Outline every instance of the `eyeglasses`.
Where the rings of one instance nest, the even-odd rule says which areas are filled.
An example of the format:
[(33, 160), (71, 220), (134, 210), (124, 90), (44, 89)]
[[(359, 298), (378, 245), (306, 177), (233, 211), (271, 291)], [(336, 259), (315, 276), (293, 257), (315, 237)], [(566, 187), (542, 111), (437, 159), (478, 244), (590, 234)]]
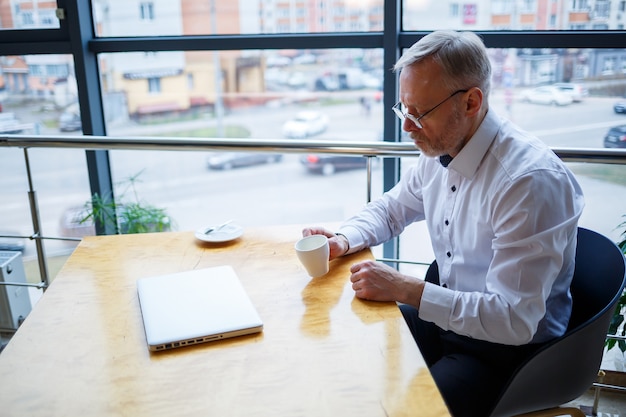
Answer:
[(454, 96), (459, 93), (464, 93), (470, 90), (467, 89), (462, 89), (454, 92), (447, 97), (442, 101), (429, 110), (417, 117), (409, 113), (404, 105), (400, 102), (396, 103), (392, 108), (392, 109), (399, 119), (403, 121), (407, 118), (412, 122), (420, 129), (424, 128), (423, 127), (420, 120), (443, 104), (448, 100)]

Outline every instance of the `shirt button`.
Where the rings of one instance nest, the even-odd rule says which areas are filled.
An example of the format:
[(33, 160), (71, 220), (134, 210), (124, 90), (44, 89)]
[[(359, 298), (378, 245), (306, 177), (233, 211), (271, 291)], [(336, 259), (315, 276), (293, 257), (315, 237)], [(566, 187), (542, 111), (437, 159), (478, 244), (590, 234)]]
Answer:
[(455, 192), (456, 191), (456, 187), (454, 184), (451, 188), (452, 192)]
[(451, 255), (451, 252), (447, 251), (449, 252), (446, 253), (447, 257), (451, 257), (452, 253)]
[(445, 223), (446, 227), (447, 226), (449, 225), (449, 221), (446, 219), (444, 223)]
[(443, 288), (447, 288), (448, 287), (446, 283), (442, 284), (442, 286)]

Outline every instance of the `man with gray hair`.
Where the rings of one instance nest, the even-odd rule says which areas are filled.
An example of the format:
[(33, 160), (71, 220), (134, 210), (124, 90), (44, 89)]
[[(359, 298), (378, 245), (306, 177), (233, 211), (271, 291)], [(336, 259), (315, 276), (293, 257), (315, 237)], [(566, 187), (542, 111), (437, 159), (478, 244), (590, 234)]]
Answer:
[(356, 296), (363, 299), (398, 302), (403, 315), (453, 416), (487, 416), (493, 408), (503, 386), (521, 362), (546, 342), (562, 335), (566, 330), (571, 311), (570, 283), (573, 275), (578, 221), (584, 206), (582, 190), (571, 172), (543, 142), (496, 114), (489, 106), (491, 67), (485, 46), (478, 36), (470, 32), (436, 31), (422, 38), (402, 55), (393, 69), (399, 72), (400, 100), (393, 108), (421, 153), (416, 165), (411, 167), (394, 187), (341, 225), (336, 233), (323, 227), (306, 227), (302, 235), (323, 234), (329, 237), (331, 259), (385, 242), (397, 236), (412, 222), (426, 221), (438, 269), (424, 280), (405, 274), (380, 262), (366, 261), (352, 265), (350, 278)]

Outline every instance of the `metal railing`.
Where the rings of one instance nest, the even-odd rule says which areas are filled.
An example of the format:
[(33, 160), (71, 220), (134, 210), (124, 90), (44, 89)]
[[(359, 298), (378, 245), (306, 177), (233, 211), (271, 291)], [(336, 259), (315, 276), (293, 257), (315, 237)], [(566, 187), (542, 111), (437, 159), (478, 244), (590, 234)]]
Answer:
[[(414, 144), (409, 142), (388, 142), (384, 141), (370, 142), (348, 141), (276, 140), (243, 139), (231, 138), (215, 138), (205, 139), (170, 137), (126, 137), (104, 136), (50, 136), (2, 135), (0, 139), (0, 147), (39, 148), (69, 148), (91, 150), (99, 149), (112, 150), (165, 150), (188, 151), (247, 151), (297, 153), (315, 152), (320, 153), (330, 153), (385, 157), (419, 156), (420, 152), (416, 149)], [(586, 148), (570, 148), (552, 147), (553, 151), (566, 162), (583, 162), (626, 165), (626, 149)]]
[[(0, 285), (14, 285), (31, 286), (46, 289), (49, 284), (48, 272), (43, 243), (45, 239), (68, 240), (81, 240), (76, 238), (44, 236), (41, 234), (40, 219), (36, 194), (32, 181), (28, 152), (28, 148), (66, 148), (90, 150), (152, 150), (185, 151), (242, 151), (253, 152), (306, 153), (311, 152), (336, 154), (361, 155), (368, 158), (366, 167), (367, 183), (367, 202), (371, 201), (372, 179), (372, 158), (415, 157), (421, 155), (412, 142), (360, 142), (356, 141), (270, 140), (223, 138), (204, 139), (171, 137), (125, 137), (103, 136), (50, 136), (4, 135), (0, 137), (0, 147), (15, 147), (23, 149), (29, 188), (28, 192), (30, 209), (33, 226), (33, 234), (29, 236), (0, 236), (4, 238), (27, 238), (35, 241), (41, 279), (40, 283), (0, 283)], [(554, 152), (565, 162), (581, 162), (626, 165), (626, 149), (568, 148), (553, 148)], [(391, 259), (380, 260), (393, 263), (415, 263)]]

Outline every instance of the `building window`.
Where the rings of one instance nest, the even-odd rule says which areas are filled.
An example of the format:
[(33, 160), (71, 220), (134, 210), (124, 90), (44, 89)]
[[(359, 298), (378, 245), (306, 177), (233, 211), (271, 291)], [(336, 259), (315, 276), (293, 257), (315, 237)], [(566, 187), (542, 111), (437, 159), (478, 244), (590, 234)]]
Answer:
[(459, 15), (459, 4), (457, 3), (451, 3), (449, 9), (450, 17), (458, 17)]
[(57, 23), (57, 19), (55, 15), (53, 13), (49, 12), (41, 12), (40, 17), (40, 21), (41, 27), (54, 27)]
[(161, 79), (159, 78), (148, 78), (148, 92), (151, 94), (157, 94), (161, 92)]
[(69, 74), (69, 69), (67, 65), (65, 64), (53, 64), (55, 65), (50, 65), (46, 66), (46, 76), (61, 78), (66, 78)]
[(598, 0), (595, 6), (595, 17), (600, 18), (600, 17), (604, 18), (608, 18), (610, 13), (610, 3), (611, 2), (607, 1)]
[(536, 9), (534, 0), (523, 0), (521, 10), (522, 12), (531, 13), (535, 11)]
[(557, 20), (557, 16), (555, 14), (551, 14), (549, 20), (550, 18), (550, 22), (549, 24), (552, 28), (556, 27)]
[(187, 74), (187, 86), (189, 90), (193, 90), (194, 86), (194, 78), (193, 74)]
[(140, 4), (140, 20), (149, 21), (151, 21), (155, 19), (154, 10), (154, 4), (151, 2), (143, 2), (141, 3)]
[(42, 65), (32, 64), (30, 65), (29, 66), (29, 71), (32, 76), (44, 76), (45, 74), (45, 70), (43, 66)]
[(572, 10), (584, 10), (589, 8), (587, 0), (573, 0), (572, 3)]
[(609, 57), (604, 59), (602, 69), (602, 75), (609, 75), (614, 73), (616, 65), (616, 58), (612, 57)]
[(32, 12), (26, 12), (22, 11), (20, 15), (21, 15), (22, 26), (25, 27), (30, 27), (34, 25), (34, 20)]

